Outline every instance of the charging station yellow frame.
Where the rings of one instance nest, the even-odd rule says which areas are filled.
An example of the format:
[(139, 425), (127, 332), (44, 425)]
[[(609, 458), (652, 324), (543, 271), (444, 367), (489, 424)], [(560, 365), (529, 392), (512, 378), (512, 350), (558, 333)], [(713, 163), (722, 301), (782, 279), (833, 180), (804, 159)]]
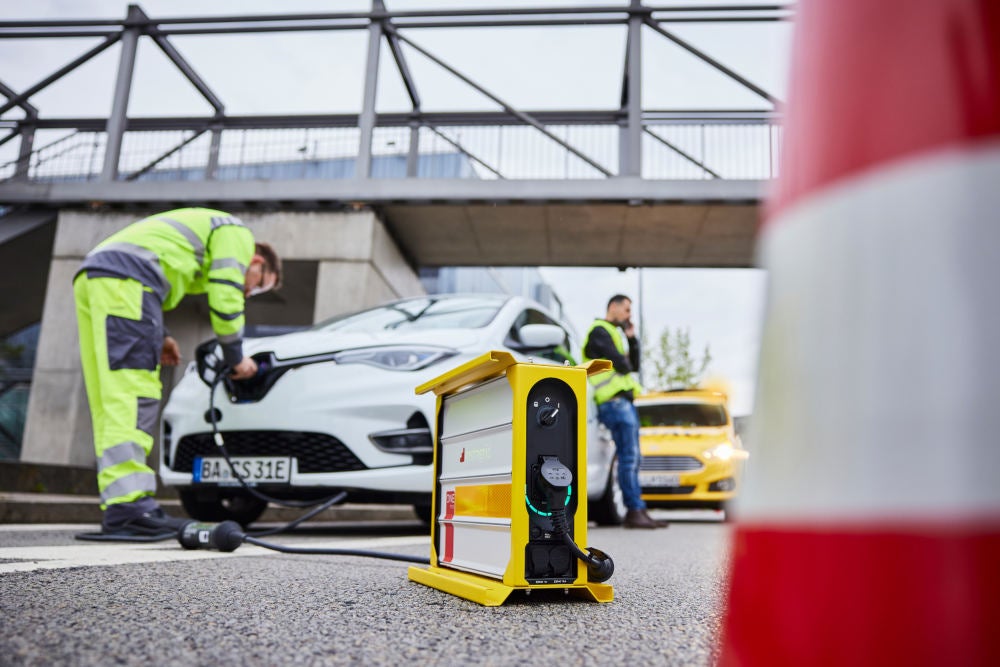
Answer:
[[(576, 580), (565, 584), (531, 584), (525, 578), (525, 548), (529, 540), (529, 518), (521, 490), (526, 488), (526, 409), (528, 392), (540, 380), (553, 377), (563, 381), (573, 390), (577, 404), (576, 417), (577, 449), (578, 479), (574, 480), (579, 498), (574, 518), (574, 535), (576, 543), (585, 545), (587, 536), (586, 445), (586, 376), (610, 369), (610, 361), (596, 360), (580, 366), (561, 366), (518, 362), (510, 353), (492, 350), (417, 387), (417, 395), (432, 391), (437, 395), (435, 429), (433, 506), (434, 516), (431, 525), (431, 565), (426, 568), (411, 566), (408, 570), (408, 579), (487, 606), (500, 606), (514, 590), (563, 589), (576, 596), (599, 602), (610, 602), (614, 598), (612, 585), (587, 581), (587, 567), (578, 567)], [(513, 393), (512, 436), (511, 534), (510, 557), (501, 580), (440, 566), (437, 550), (438, 517), (440, 513), (438, 472), (439, 466), (441, 413), (444, 398), (465, 388), (491, 380), (505, 375)]]

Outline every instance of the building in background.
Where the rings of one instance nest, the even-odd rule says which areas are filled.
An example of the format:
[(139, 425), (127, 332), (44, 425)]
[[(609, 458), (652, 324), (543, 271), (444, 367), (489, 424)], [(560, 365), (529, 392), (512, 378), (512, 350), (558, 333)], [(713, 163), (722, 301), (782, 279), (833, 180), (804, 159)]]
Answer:
[(536, 267), (437, 267), (433, 268), (421, 268), (418, 274), (421, 282), (428, 293), (498, 293), (534, 299), (551, 310), (560, 317), (564, 316), (562, 302), (551, 285), (547, 283)]

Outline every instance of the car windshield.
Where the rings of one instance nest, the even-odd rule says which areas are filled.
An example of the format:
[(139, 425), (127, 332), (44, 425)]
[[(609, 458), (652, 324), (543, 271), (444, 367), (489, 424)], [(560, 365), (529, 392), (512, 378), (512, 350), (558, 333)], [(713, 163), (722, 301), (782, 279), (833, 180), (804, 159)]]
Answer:
[(678, 403), (644, 404), (637, 404), (637, 408), (641, 427), (681, 426), (686, 427), (717, 427), (726, 425), (727, 419), (725, 407), (721, 404), (696, 402), (690, 403)]
[(317, 324), (312, 329), (328, 332), (353, 333), (372, 333), (390, 330), (425, 330), (463, 328), (481, 328), (489, 324), (497, 314), (504, 302), (504, 298), (482, 297), (427, 297), (398, 302), (349, 315), (337, 317)]

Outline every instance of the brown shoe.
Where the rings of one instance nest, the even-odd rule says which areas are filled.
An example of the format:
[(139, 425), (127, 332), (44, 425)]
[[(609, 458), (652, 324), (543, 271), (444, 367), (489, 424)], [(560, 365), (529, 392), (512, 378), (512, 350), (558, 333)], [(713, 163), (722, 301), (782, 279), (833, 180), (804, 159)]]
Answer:
[(652, 519), (644, 509), (642, 510), (628, 510), (624, 522), (624, 528), (643, 529), (655, 529), (660, 527), (657, 522)]
[(655, 523), (658, 528), (666, 528), (670, 526), (670, 522), (665, 520), (659, 520), (654, 518), (649, 515), (647, 510), (642, 510), (646, 515), (647, 518)]

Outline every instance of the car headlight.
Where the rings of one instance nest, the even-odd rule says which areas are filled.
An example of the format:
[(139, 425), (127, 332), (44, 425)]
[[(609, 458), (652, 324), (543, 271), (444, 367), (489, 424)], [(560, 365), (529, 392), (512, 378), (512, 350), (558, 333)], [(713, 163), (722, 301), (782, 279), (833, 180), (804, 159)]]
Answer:
[(723, 461), (728, 461), (734, 456), (734, 449), (731, 444), (732, 443), (724, 442), (710, 448), (704, 452), (705, 459), (717, 459)]
[(384, 346), (349, 350), (338, 353), (333, 357), (337, 364), (348, 364), (357, 363), (366, 364), (393, 371), (414, 371), (422, 369), (456, 355), (457, 351), (452, 349), (429, 346)]

